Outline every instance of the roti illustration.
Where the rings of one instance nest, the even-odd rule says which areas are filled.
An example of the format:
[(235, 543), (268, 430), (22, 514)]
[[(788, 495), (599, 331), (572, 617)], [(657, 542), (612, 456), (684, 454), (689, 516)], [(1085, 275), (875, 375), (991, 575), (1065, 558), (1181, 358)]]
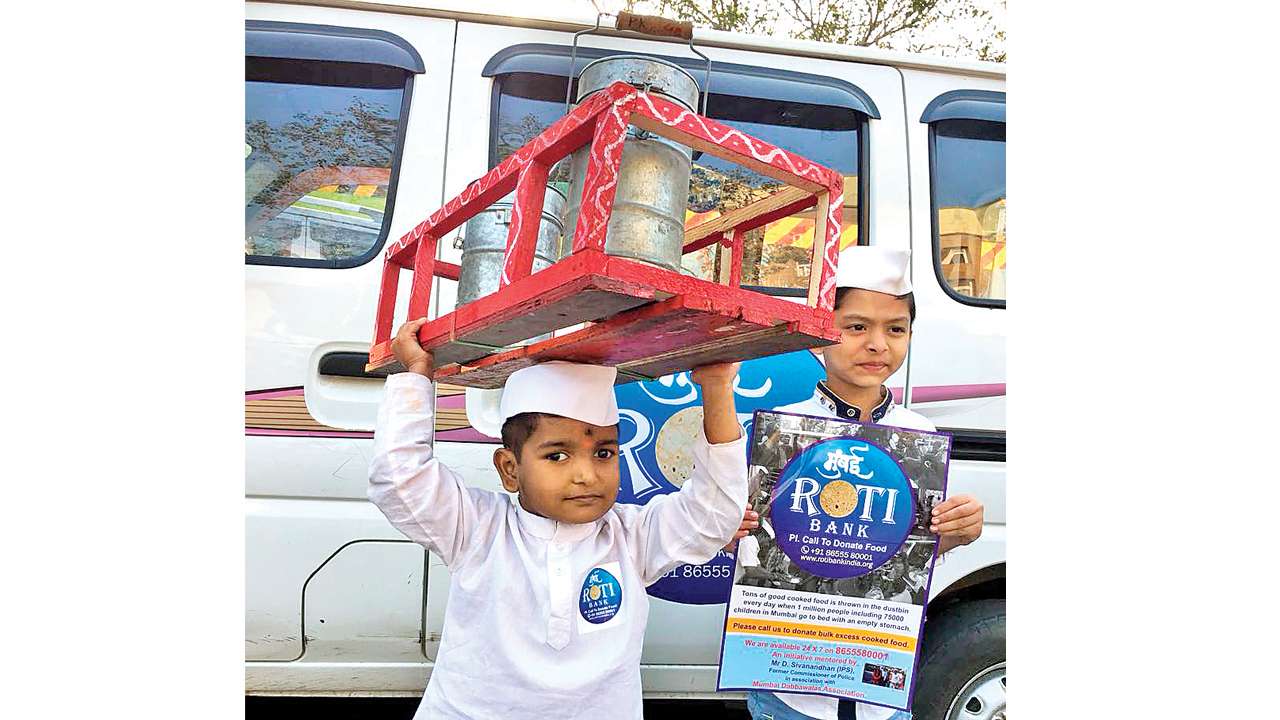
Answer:
[(703, 421), (703, 413), (700, 405), (680, 410), (667, 420), (658, 433), (655, 451), (656, 460), (665, 478), (679, 489), (692, 473), (693, 465), (692, 446), (701, 429)]
[(847, 516), (854, 511), (857, 501), (857, 490), (849, 482), (842, 480), (835, 480), (826, 484), (819, 495), (819, 504), (828, 515), (838, 518)]
[(592, 585), (589, 590), (589, 595), (591, 600), (598, 600), (601, 594), (601, 590), (599, 585)]

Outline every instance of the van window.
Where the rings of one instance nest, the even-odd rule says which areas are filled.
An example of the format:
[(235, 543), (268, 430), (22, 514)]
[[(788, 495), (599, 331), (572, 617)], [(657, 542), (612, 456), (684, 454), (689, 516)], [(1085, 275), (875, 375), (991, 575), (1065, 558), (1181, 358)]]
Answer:
[(1005, 300), (1006, 257), (1005, 123), (971, 119), (944, 119), (931, 124), (932, 203), (936, 270), (940, 279), (958, 299), (976, 304), (1002, 306)]
[[(860, 149), (866, 116), (850, 108), (714, 94), (709, 97), (707, 113), (712, 118), (838, 171), (845, 177), (841, 248), (858, 242)], [(495, 108), (492, 131), (491, 166), (498, 163), (563, 115), (566, 77), (536, 73), (512, 72), (495, 75)], [(761, 287), (777, 294), (802, 294), (808, 288), (815, 215), (811, 209), (747, 233), (741, 284)], [(774, 179), (704, 153), (693, 162), (685, 227), (690, 227), (762, 197), (783, 186)], [(682, 259), (685, 268), (703, 279), (715, 279), (722, 247), (714, 245)], [(567, 161), (558, 166), (550, 179), (568, 191)]]
[(363, 263), (376, 254), (389, 227), (396, 167), (402, 142), (402, 126), (411, 74), (405, 69), (361, 63), (248, 57), (246, 61), (245, 172), (246, 262), (321, 267), (349, 267)]

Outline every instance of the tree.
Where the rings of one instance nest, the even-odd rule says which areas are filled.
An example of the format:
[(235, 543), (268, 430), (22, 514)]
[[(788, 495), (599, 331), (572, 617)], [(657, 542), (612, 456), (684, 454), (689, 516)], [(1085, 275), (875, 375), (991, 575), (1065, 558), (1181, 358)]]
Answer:
[(625, 9), (671, 16), (713, 29), (757, 34), (774, 35), (781, 31), (793, 38), (1002, 62), (1006, 61), (1005, 34), (1001, 23), (1006, 2), (989, 0), (627, 0)]
[(390, 167), (395, 145), (398, 119), (391, 109), (380, 103), (372, 103), (354, 96), (345, 110), (295, 114), (292, 119), (279, 125), (273, 125), (260, 118), (246, 124), (245, 142), (252, 147), (252, 159), (269, 161), (275, 166), (276, 178), (259, 192), (254, 202), (265, 203), (296, 175), (315, 167), (335, 166)]

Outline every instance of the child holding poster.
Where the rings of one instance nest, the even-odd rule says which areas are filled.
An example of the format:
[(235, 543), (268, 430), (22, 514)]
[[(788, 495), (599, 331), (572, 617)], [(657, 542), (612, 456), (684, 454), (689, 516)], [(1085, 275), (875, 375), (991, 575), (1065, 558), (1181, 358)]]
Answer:
[[(870, 246), (854, 246), (841, 253), (837, 276), (837, 290), (834, 311), (836, 326), (841, 330), (841, 342), (820, 350), (827, 377), (818, 383), (810, 399), (782, 407), (778, 411), (929, 431), (936, 429), (927, 418), (895, 403), (884, 382), (901, 367), (907, 355), (916, 309), (908, 275), (909, 251)], [(748, 707), (755, 720), (839, 720), (855, 717), (859, 720), (910, 720), (910, 712), (821, 695), (753, 691), (748, 694)], [(934, 506), (929, 530), (939, 536), (938, 554), (975, 540), (982, 531), (983, 505), (971, 495), (956, 495)], [(886, 579), (879, 593), (895, 593), (895, 597), (910, 598), (910, 593), (897, 587), (905, 578)]]
[(498, 420), (503, 446), (494, 452), (493, 464), (508, 495), (468, 487), (433, 454), (432, 357), (417, 342), (422, 319), (402, 325), (392, 345), (396, 357), (409, 371), (389, 377), (377, 424), (368, 495), (398, 530), (438, 555), (451, 570), (449, 599), (438, 656), (416, 718), (642, 718), (640, 655), (649, 608), (645, 588), (679, 563), (701, 564), (713, 558), (738, 527), (746, 497), (745, 440), (734, 411), (732, 384), (737, 364), (717, 364), (694, 369), (691, 379), (702, 387), (704, 417), (701, 432), (693, 444), (694, 470), (680, 490), (641, 506), (615, 504), (620, 481), (615, 368), (557, 362), (538, 364), (512, 373), (503, 389)]

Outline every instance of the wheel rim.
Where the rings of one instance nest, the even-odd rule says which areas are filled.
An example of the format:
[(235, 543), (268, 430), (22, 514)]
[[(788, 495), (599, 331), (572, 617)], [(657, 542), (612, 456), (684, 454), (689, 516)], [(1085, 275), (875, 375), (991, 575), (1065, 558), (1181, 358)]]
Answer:
[(976, 673), (962, 688), (953, 700), (946, 716), (947, 720), (1006, 720), (1006, 663), (1002, 661)]

